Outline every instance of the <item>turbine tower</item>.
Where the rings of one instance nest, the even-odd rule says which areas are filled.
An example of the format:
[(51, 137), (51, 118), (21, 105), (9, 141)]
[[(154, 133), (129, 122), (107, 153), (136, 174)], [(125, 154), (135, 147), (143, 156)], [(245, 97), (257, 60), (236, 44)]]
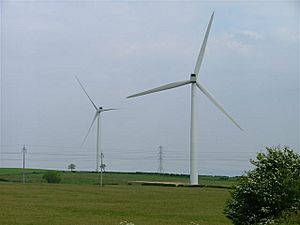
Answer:
[[(96, 152), (96, 172), (99, 172), (99, 167), (101, 171), (100, 181), (100, 185), (102, 186), (102, 182), (103, 164), (102, 159), (103, 161), (103, 153), (101, 147), (101, 131), (100, 127), (101, 119), (101, 113), (109, 111), (115, 110), (117, 109), (111, 108), (104, 109), (103, 107), (97, 107), (95, 103), (92, 100), (83, 86), (78, 77), (76, 77), (77, 80), (79, 84), (83, 90), (95, 109), (96, 112), (91, 124), (85, 137), (81, 145), (82, 147), (86, 140), (86, 139), (88, 136), (94, 123), (96, 120), (97, 118), (97, 133)], [(99, 164), (99, 159), (101, 156), (101, 167)]]
[(196, 97), (195, 99), (197, 87), (203, 94), (207, 96), (209, 100), (231, 120), (238, 128), (242, 130), (242, 129), (239, 125), (225, 110), (210, 93), (199, 81), (197, 81), (198, 76), (203, 59), (207, 42), (208, 37), (213, 19), (215, 13), (213, 12), (210, 19), (199, 54), (197, 59), (196, 64), (194, 71), (190, 76), (190, 79), (188, 80), (176, 82), (171, 83), (139, 93), (131, 95), (126, 98), (131, 98), (140, 96), (161, 91), (170, 89), (186, 85), (191, 84), (191, 112), (190, 135), (190, 185), (198, 185), (198, 180), (197, 159), (196, 142), (195, 111)]

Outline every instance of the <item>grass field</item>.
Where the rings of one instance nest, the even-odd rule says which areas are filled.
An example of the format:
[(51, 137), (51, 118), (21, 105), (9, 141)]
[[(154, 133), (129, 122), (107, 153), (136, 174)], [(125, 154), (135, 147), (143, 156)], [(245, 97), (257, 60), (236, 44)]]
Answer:
[[(147, 173), (118, 173), (108, 172), (103, 175), (104, 184), (113, 185), (117, 184), (122, 185), (127, 184), (128, 181), (140, 180), (149, 181), (166, 181), (188, 183), (188, 176), (172, 175), (163, 175)], [(61, 183), (70, 184), (95, 184), (99, 183), (99, 174), (91, 172), (71, 172), (61, 171), (60, 175), (62, 179)], [(204, 185), (219, 186), (230, 187), (237, 182), (237, 178), (230, 178), (207, 176), (199, 176), (199, 183)], [(0, 168), (0, 181), (22, 182), (22, 169)], [(38, 183), (43, 182), (42, 177), (46, 170), (28, 169), (25, 170), (26, 181), (29, 183)]]
[[(37, 170), (27, 170), (27, 176), (31, 183), (23, 185), (15, 181), (20, 181), (20, 170), (14, 169), (0, 169), (0, 179), (5, 180), (11, 180), (16, 182), (0, 182), (0, 225), (114, 225), (127, 224), (124, 221), (130, 222), (135, 225), (190, 225), (194, 224), (205, 225), (225, 225), (231, 223), (222, 213), (226, 199), (229, 197), (229, 189), (209, 188), (168, 187), (129, 185), (126, 184), (128, 179), (137, 180), (156, 180), (159, 178), (163, 181), (187, 181), (187, 177), (167, 176), (161, 176), (153, 174), (105, 174), (106, 184), (103, 188), (94, 184), (97, 182), (97, 174), (93, 173), (62, 173), (62, 184), (54, 184), (40, 183), (42, 175), (45, 171)], [(229, 180), (221, 182), (218, 178), (211, 178), (205, 181), (210, 184), (214, 183), (228, 185), (232, 184), (234, 181)], [(107, 183), (113, 183), (119, 185), (110, 185)]]

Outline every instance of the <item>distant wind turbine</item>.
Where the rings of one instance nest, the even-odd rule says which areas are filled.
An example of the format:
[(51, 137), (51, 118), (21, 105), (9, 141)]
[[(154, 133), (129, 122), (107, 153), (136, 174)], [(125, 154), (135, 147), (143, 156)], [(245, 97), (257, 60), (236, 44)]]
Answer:
[[(102, 175), (104, 167), (103, 160), (103, 155), (101, 147), (100, 124), (101, 118), (100, 116), (102, 112), (112, 111), (113, 110), (117, 110), (114, 108), (109, 108), (105, 109), (102, 107), (97, 107), (90, 97), (82, 84), (77, 76), (74, 78), (76, 78), (78, 82), (81, 87), (92, 104), (96, 111), (95, 115), (90, 126), (86, 135), (81, 145), (82, 147), (85, 142), (90, 132), (93, 125), (97, 118), (97, 133), (96, 158), (96, 172), (99, 172), (99, 168), (100, 166), (101, 171), (100, 184), (102, 187)], [(101, 165), (99, 166), (99, 156), (101, 159)]]
[(239, 125), (225, 110), (210, 93), (204, 86), (197, 81), (197, 79), (203, 59), (207, 42), (208, 37), (213, 19), (215, 13), (212, 13), (205, 35), (197, 61), (195, 66), (194, 73), (190, 75), (190, 79), (188, 80), (176, 82), (171, 83), (139, 93), (131, 95), (126, 98), (131, 98), (149, 94), (186, 85), (191, 84), (191, 114), (190, 137), (190, 185), (198, 185), (198, 180), (197, 159), (196, 143), (195, 120), (195, 105), (196, 97), (195, 99), (196, 91), (196, 87), (207, 96), (209, 100), (227, 116), (238, 128), (242, 130), (242, 129)]

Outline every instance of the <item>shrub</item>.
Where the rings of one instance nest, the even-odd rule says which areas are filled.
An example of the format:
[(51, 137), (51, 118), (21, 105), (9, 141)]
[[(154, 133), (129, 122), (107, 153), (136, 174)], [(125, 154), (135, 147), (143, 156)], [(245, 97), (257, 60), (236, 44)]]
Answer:
[(43, 179), (44, 179), (49, 183), (60, 183), (61, 179), (60, 174), (56, 171), (48, 171), (43, 175)]
[(300, 223), (300, 209), (297, 209), (299, 210), (293, 212), (283, 213), (283, 214), (280, 218), (275, 221), (275, 224), (278, 225), (299, 225)]
[(254, 170), (250, 171), (240, 179), (240, 183), (235, 186), (234, 190), (231, 194), (231, 199), (228, 200), (224, 211), (227, 217), (231, 219), (235, 225), (275, 224), (276, 219), (282, 217), (285, 212), (293, 212), (299, 208), (300, 204), (300, 156), (287, 147), (282, 148), (280, 147), (266, 148), (267, 153), (258, 153), (256, 160), (249, 161), (255, 166)]

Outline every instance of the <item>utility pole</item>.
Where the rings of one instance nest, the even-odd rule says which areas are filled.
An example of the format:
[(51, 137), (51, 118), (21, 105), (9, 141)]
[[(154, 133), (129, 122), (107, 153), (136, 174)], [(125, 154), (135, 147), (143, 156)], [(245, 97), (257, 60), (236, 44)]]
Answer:
[(22, 183), (25, 184), (25, 155), (27, 152), (27, 150), (24, 144), (22, 151), (23, 159), (22, 167), (23, 169), (23, 174), (22, 178), (23, 176)]
[(159, 165), (158, 170), (159, 174), (162, 174), (163, 172), (163, 153), (162, 146), (159, 146), (159, 150), (158, 155)]

